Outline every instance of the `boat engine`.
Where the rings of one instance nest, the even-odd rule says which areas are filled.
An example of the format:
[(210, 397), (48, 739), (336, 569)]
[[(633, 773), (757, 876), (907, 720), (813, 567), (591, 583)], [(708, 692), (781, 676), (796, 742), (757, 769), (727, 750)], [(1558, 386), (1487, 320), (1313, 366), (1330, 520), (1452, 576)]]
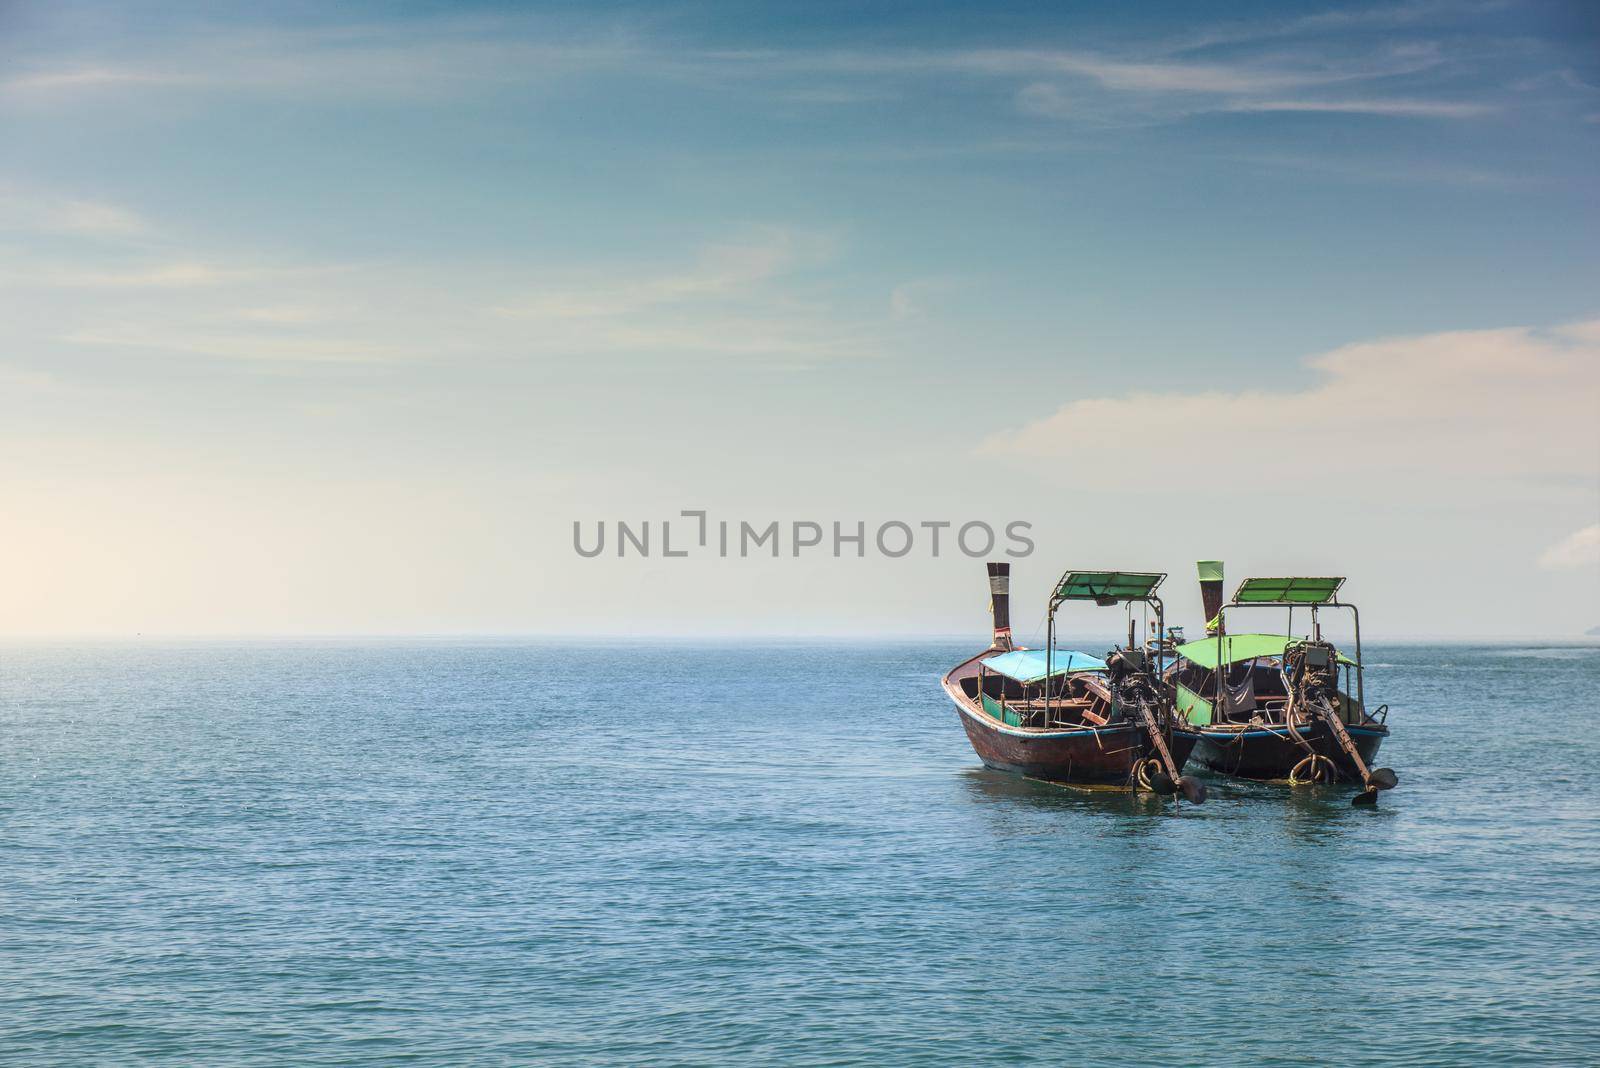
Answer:
[(1203, 803), (1207, 794), (1205, 786), (1193, 777), (1181, 774), (1171, 755), (1168, 743), (1172, 724), (1167, 706), (1160, 698), (1158, 683), (1150, 669), (1148, 654), (1132, 646), (1112, 651), (1106, 658), (1108, 679), (1115, 703), (1127, 717), (1141, 723), (1154, 754), (1136, 762), (1133, 773), (1136, 784), (1164, 795), (1181, 792), (1191, 803)]
[(1291, 692), (1304, 707), (1315, 708), (1323, 702), (1337, 707), (1339, 700), (1337, 685), (1337, 651), (1327, 642), (1305, 641), (1288, 648), (1285, 657), (1285, 666)]
[[(1357, 771), (1366, 790), (1351, 802), (1358, 805), (1375, 805), (1378, 791), (1394, 788), (1398, 781), (1396, 774), (1389, 768), (1368, 768), (1345, 726), (1341, 712), (1345, 700), (1337, 688), (1338, 654), (1334, 646), (1324, 641), (1306, 640), (1286, 649), (1284, 664), (1292, 705), (1303, 708), (1324, 722)], [(1294, 730), (1292, 719), (1288, 725), (1293, 734)], [(1313, 753), (1312, 773), (1316, 771)]]

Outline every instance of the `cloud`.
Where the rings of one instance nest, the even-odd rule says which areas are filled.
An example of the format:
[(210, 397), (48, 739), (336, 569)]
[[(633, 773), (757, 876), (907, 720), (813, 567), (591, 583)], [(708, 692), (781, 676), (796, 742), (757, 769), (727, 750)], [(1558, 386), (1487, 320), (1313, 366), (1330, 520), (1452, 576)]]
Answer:
[(321, 308), (301, 305), (271, 305), (239, 309), (238, 318), (246, 321), (288, 326), (298, 326), (323, 320), (330, 317), (329, 312)]
[(1017, 95), (1017, 106), (1023, 113), (1049, 118), (1072, 118), (1077, 110), (1068, 96), (1056, 85), (1045, 82), (1033, 82), (1021, 89)]
[(959, 68), (1032, 79), (1017, 92), (1016, 105), (1022, 113), (1059, 120), (1171, 120), (1211, 112), (1254, 113), (1288, 112), (1379, 115), (1410, 118), (1465, 119), (1495, 114), (1500, 108), (1480, 102), (1422, 98), (1299, 98), (1299, 93), (1417, 74), (1442, 62), (1432, 47), (1390, 47), (1368, 56), (1241, 57), (1226, 63), (1194, 63), (1166, 57), (1128, 60), (1085, 53), (999, 50), (968, 53), (954, 60)]
[(39, 93), (139, 86), (179, 85), (189, 79), (146, 70), (72, 66), (60, 69), (38, 71), (34, 73), (19, 75), (0, 81), (0, 92), (15, 93)]
[(578, 355), (671, 356), (690, 359), (754, 358), (762, 367), (795, 369), (876, 356), (890, 317), (841, 316), (833, 309), (831, 278), (810, 270), (833, 259), (838, 240), (827, 233), (771, 224), (747, 227), (726, 240), (708, 243), (678, 266), (644, 270), (635, 265), (543, 270), (543, 282), (488, 308), (483, 295), (504, 287), (505, 268), (461, 266), (447, 285), (426, 265), (281, 263), (263, 267), (243, 257), (207, 254), (137, 264), (97, 253), (81, 265), (40, 266), (21, 260), (1, 277), (15, 290), (34, 287), (33, 305), (49, 311), (12, 320), (12, 332), (34, 329), (37, 342), (126, 350), (144, 363), (179, 356), (207, 356), (238, 364), (272, 365), (281, 370), (325, 364), (388, 364), (470, 359), (556, 359)]
[(410, 98), (450, 93), (477, 86), (532, 83), (599, 70), (623, 70), (647, 58), (624, 37), (603, 29), (590, 37), (559, 33), (531, 18), (441, 17), (324, 26), (240, 25), (223, 32), (207, 25), (172, 28), (155, 38), (129, 33), (113, 42), (101, 42), (99, 52), (121, 48), (121, 54), (98, 55), (93, 61), (69, 52), (33, 56), (18, 65), (24, 70), (0, 81), (0, 95), (30, 102), (146, 90), (214, 93), (220, 90), (290, 94), (386, 95)]
[(1219, 474), (1267, 485), (1322, 480), (1332, 494), (1336, 486), (1357, 486), (1363, 495), (1425, 497), (1438, 480), (1471, 484), (1500, 479), (1592, 495), (1600, 474), (1600, 444), (1593, 413), (1600, 410), (1600, 320), (1545, 330), (1526, 328), (1449, 332), (1348, 345), (1306, 361), (1315, 381), (1299, 390), (1267, 390), (1219, 377), (1197, 363), (1189, 378), (1216, 384), (1193, 392), (1149, 392), (1072, 400), (1050, 415), (985, 440), (980, 451), (999, 460), (1065, 460), (1080, 469), (1165, 470), (1186, 457), (1214, 457)]
[(212, 286), (241, 281), (259, 276), (257, 272), (219, 267), (202, 263), (181, 262), (124, 270), (93, 270), (67, 269), (44, 271), (39, 279), (47, 284), (60, 287), (129, 289), (150, 288), (164, 289)]
[(1549, 548), (1541, 555), (1538, 562), (1541, 567), (1548, 569), (1573, 569), (1600, 565), (1600, 524), (1594, 524), (1576, 531)]
[(1397, 100), (1372, 99), (1335, 101), (1321, 100), (1271, 100), (1235, 102), (1224, 109), (1235, 112), (1292, 112), (1354, 114), (1422, 118), (1466, 119), (1496, 114), (1501, 109), (1490, 105), (1472, 103), (1420, 100)]
[(1013, 49), (994, 49), (959, 54), (954, 61), (957, 66), (989, 73), (1024, 75), (1042, 73), (1081, 75), (1108, 89), (1146, 93), (1197, 93), (1216, 94), (1276, 91), (1323, 83), (1343, 76), (1325, 71), (1274, 69), (1247, 64), (1194, 63), (1165, 60), (1127, 61), (1088, 53)]
[(104, 201), (71, 197), (25, 190), (0, 188), (0, 231), (64, 234), (107, 239), (118, 239), (149, 236), (155, 232), (153, 226), (139, 214), (125, 207)]
[[(991, 47), (960, 49), (711, 49), (645, 37), (609, 23), (592, 24), (586, 31), (525, 16), (441, 16), (314, 27), (240, 26), (225, 34), (212, 28), (177, 30), (158, 39), (122, 41), (123, 55), (42, 55), (0, 87), (26, 98), (94, 92), (187, 91), (416, 98), (601, 77), (717, 88), (784, 103), (876, 104), (886, 99), (910, 99), (926, 91), (929, 78), (1017, 79), (1017, 105), (1030, 114), (1088, 122), (1170, 120), (1205, 110), (1356, 112), (1351, 102), (1297, 98), (1305, 90), (1459, 69), (1460, 63), (1427, 40), (1395, 38), (1397, 28), (1445, 16), (1440, 6), (1423, 4), (1322, 18), (1263, 20), (1201, 31), (1176, 44), (1155, 37), (1122, 41), (1114, 48)], [(1425, 98), (1376, 102), (1362, 113), (1468, 119), (1483, 105)]]
[(892, 319), (901, 320), (916, 318), (926, 313), (930, 298), (949, 291), (955, 286), (957, 280), (947, 277), (930, 277), (901, 283), (893, 288), (890, 295), (890, 311)]
[(262, 363), (317, 364), (381, 364), (421, 358), (415, 350), (361, 339), (268, 336), (160, 330), (140, 324), (79, 330), (64, 335), (61, 340), (78, 345), (122, 347)]
[(817, 303), (797, 296), (795, 274), (834, 257), (837, 243), (831, 235), (778, 226), (753, 227), (735, 240), (707, 245), (686, 268), (650, 273), (612, 269), (562, 279), (489, 309), (496, 317), (527, 325), (519, 341), (540, 351), (668, 351), (714, 355), (782, 356), (794, 367), (812, 360), (866, 357), (876, 352), (869, 327), (839, 322)]
[(761, 227), (734, 241), (710, 245), (700, 252), (695, 264), (685, 269), (618, 281), (598, 280), (582, 286), (554, 286), (493, 309), (507, 317), (567, 319), (615, 317), (655, 307), (724, 298), (743, 292), (805, 262), (821, 260), (831, 253), (832, 240), (823, 235), (806, 234), (784, 227)]

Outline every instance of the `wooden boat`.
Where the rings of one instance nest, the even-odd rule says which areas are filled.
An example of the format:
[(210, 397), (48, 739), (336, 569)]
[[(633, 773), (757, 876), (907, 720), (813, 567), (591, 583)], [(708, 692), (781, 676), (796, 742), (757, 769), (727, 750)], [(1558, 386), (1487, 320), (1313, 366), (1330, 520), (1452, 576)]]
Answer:
[[(1358, 609), (1337, 599), (1343, 577), (1248, 578), (1239, 586), (1230, 605), (1221, 603), (1222, 566), (1218, 561), (1200, 563), (1201, 589), (1211, 637), (1177, 646), (1175, 663), (1166, 675), (1179, 717), (1201, 735), (1193, 754), (1197, 765), (1237, 777), (1298, 783), (1355, 781), (1366, 787), (1352, 803), (1373, 804), (1379, 791), (1393, 788), (1399, 779), (1391, 769), (1371, 767), (1387, 734), (1387, 705), (1369, 713), (1365, 703)], [(1227, 618), (1230, 608), (1287, 608), (1290, 620), (1286, 633), (1229, 632)], [(1320, 613), (1330, 609), (1348, 610), (1354, 623), (1354, 661), (1323, 639)], [(1297, 638), (1293, 632), (1294, 609), (1309, 609), (1309, 635)]]
[(1009, 563), (989, 563), (993, 632), (992, 646), (956, 666), (942, 680), (977, 755), (990, 768), (1054, 782), (1115, 785), (1167, 794), (1178, 792), (1197, 804), (1205, 799), (1205, 786), (1181, 771), (1199, 735), (1176, 721), (1169, 690), (1160, 683), (1164, 657), (1158, 649), (1154, 661), (1130, 639), (1127, 646), (1112, 650), (1105, 659), (1055, 646), (1055, 614), (1066, 601), (1091, 600), (1098, 604), (1145, 603), (1164, 619), (1156, 591), (1164, 574), (1069, 571), (1057, 584), (1049, 603), (1046, 648), (1014, 648), (1009, 625)]

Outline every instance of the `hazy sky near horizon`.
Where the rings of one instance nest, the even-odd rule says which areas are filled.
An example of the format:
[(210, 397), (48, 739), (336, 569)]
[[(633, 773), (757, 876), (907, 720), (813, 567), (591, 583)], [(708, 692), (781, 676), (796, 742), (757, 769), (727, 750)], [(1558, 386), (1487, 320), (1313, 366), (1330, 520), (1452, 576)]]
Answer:
[[(1600, 24), (1593, 4), (1421, 1), (1383, 4), (893, 5), (864, 4), (0, 4), (0, 634), (983, 633), (986, 588), (979, 562), (952, 551), (837, 559), (825, 551), (752, 558), (661, 558), (658, 523), (691, 508), (734, 523), (1029, 522), (1036, 550), (1015, 564), (1019, 632), (1031, 633), (1048, 582), (1068, 566), (1169, 570), (1173, 622), (1198, 623), (1192, 561), (1220, 556), (1234, 580), (1253, 573), (1343, 574), (1373, 635), (1576, 635), (1600, 623)], [(652, 557), (579, 557), (573, 522), (654, 525)]]

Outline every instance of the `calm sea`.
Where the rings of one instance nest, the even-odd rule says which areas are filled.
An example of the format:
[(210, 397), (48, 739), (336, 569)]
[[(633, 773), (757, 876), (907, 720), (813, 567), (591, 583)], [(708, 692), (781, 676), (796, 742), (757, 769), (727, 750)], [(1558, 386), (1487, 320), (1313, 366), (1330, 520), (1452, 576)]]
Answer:
[(8, 646), (0, 654), (0, 1057), (9, 1063), (336, 1064), (971, 1064), (975, 1063), (1412, 1064), (1600, 1063), (1600, 647), (1369, 647), (1369, 698), (1390, 703), (1395, 734), (1382, 753), (1403, 779), (1376, 811), (1351, 809), (1348, 789), (1299, 790), (1211, 779), (1211, 802), (1200, 808), (1022, 781), (980, 769), (936, 676), (971, 650), (959, 644), (537, 644), (444, 642)]

